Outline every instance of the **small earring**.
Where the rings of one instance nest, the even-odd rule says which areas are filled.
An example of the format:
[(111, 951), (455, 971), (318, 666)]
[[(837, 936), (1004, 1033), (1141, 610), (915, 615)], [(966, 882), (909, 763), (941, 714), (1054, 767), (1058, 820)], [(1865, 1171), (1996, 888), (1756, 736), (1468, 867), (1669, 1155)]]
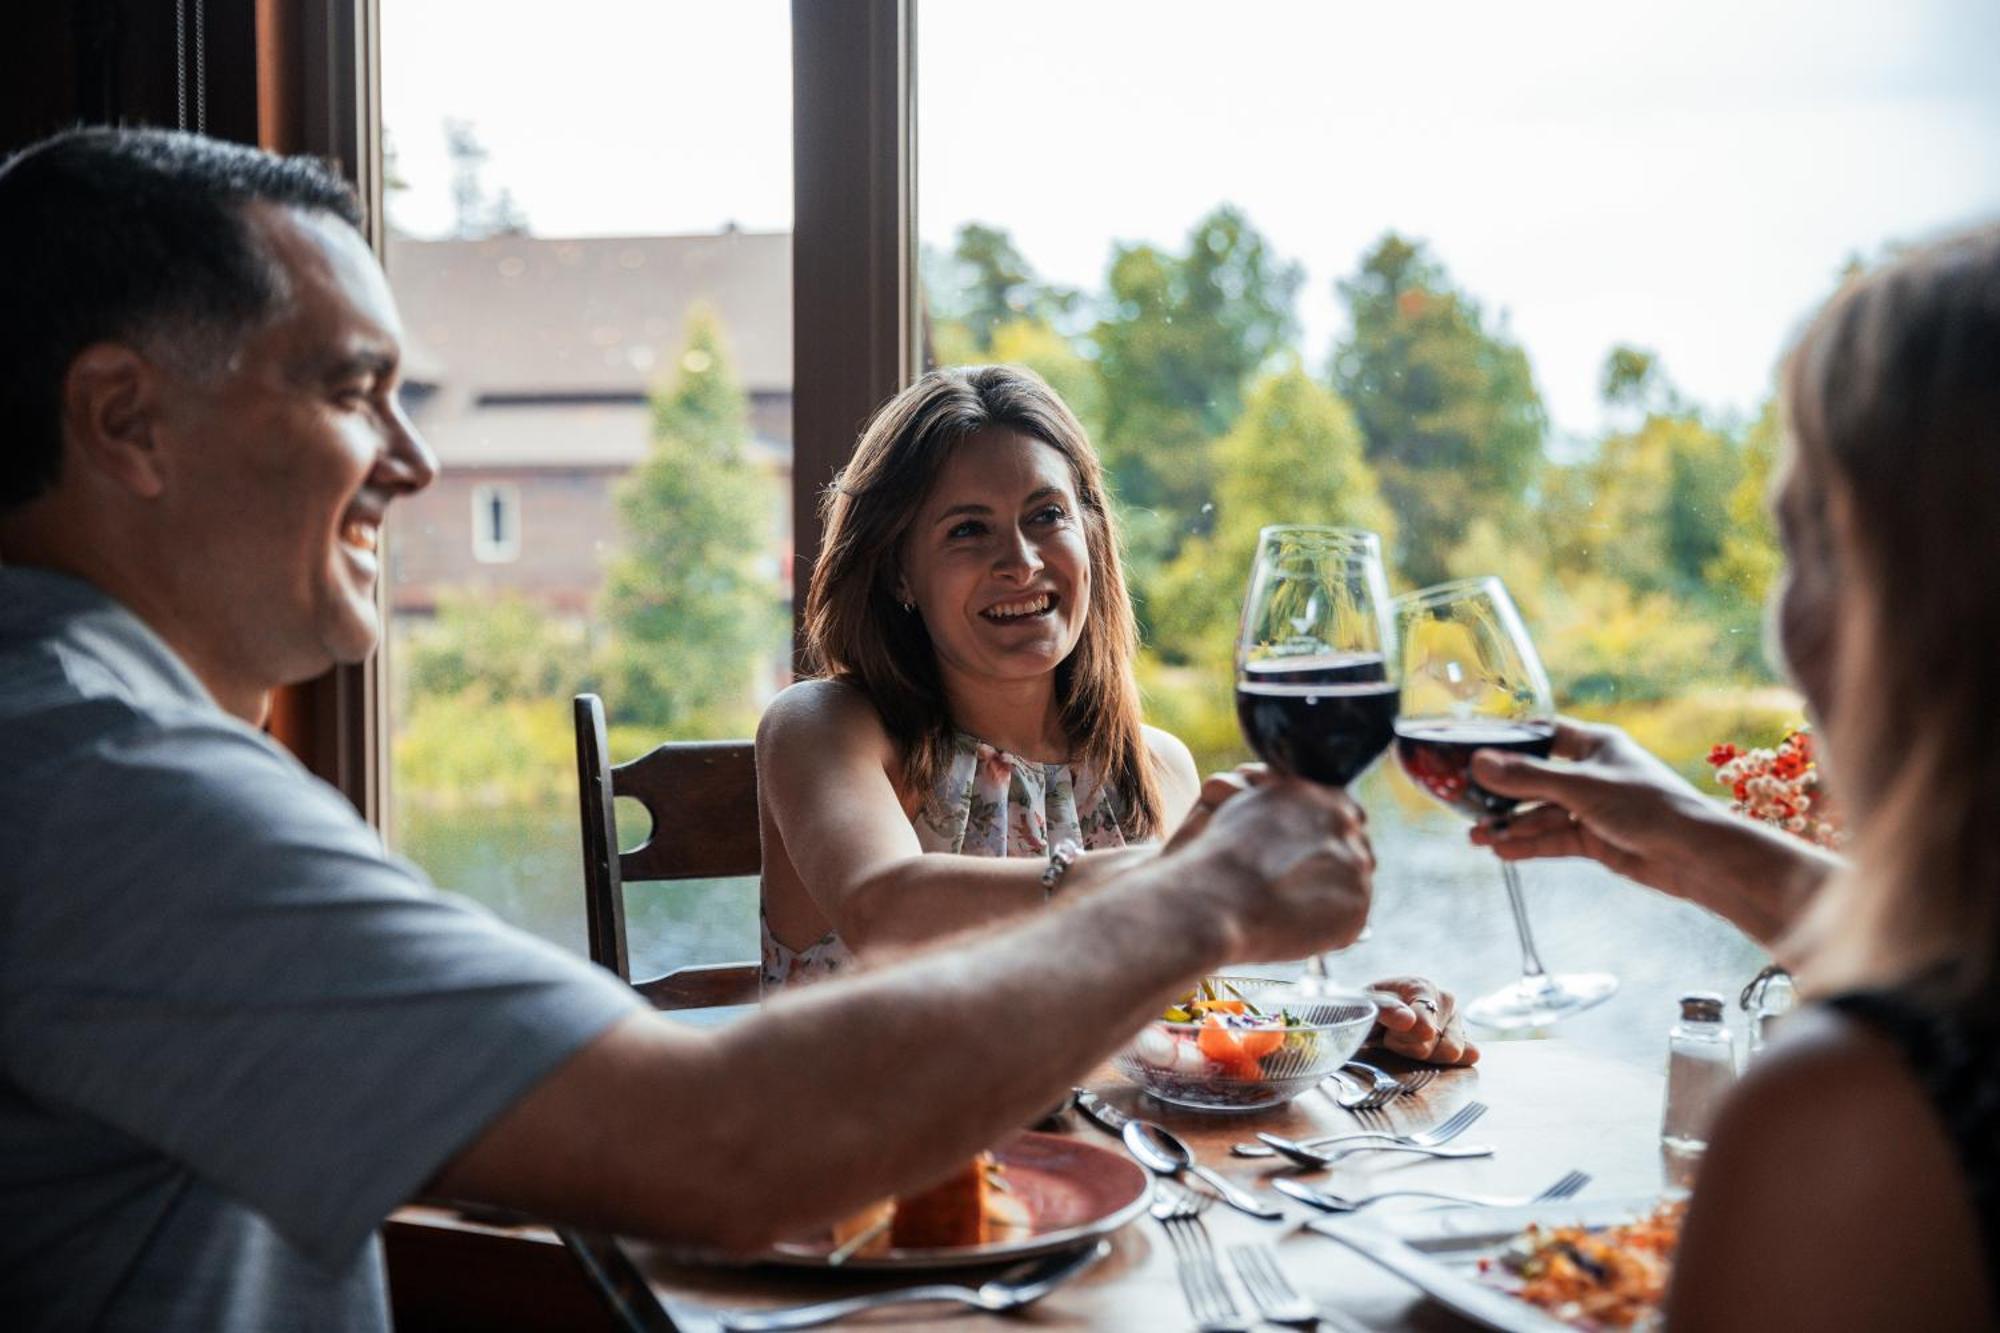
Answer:
[(905, 601), (900, 604), (906, 613), (914, 612), (916, 604), (912, 601)]

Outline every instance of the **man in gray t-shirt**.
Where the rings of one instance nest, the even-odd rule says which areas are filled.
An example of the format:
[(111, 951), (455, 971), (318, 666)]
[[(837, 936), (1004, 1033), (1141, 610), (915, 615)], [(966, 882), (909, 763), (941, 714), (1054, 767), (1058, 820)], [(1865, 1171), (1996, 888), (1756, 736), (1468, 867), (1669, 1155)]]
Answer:
[[(449, 1154), (576, 1048), (640, 1006), (621, 983), (426, 887), (412, 867), (388, 857), (348, 804), (259, 731), (219, 711), (188, 670), (146, 625), (85, 582), (35, 570), (0, 568), (0, 817), (8, 857), (0, 876), (0, 1174), (0, 1265), (12, 1307), (39, 1309), (55, 1327), (376, 1327), (384, 1322), (380, 1256), (370, 1234)], [(270, 1302), (251, 1317), (246, 1291)]]
[(1352, 804), (1295, 783), (1213, 779), (1172, 847), (1022, 925), (785, 1001), (716, 1033), (688, 1029), (647, 1011), (609, 977), (429, 888), (345, 804), (258, 731), (273, 689), (366, 657), (378, 638), (377, 538), (389, 504), (429, 483), (436, 465), (400, 410), (398, 316), (349, 191), (317, 164), (162, 131), (74, 131), (0, 165), (0, 1306), (9, 1327), (130, 1330), (383, 1329), (388, 1321), (373, 1228), (417, 1189), (683, 1242), (747, 1249), (937, 1178), (1044, 1109), (1200, 971), (1347, 942), (1364, 921), (1372, 860)]

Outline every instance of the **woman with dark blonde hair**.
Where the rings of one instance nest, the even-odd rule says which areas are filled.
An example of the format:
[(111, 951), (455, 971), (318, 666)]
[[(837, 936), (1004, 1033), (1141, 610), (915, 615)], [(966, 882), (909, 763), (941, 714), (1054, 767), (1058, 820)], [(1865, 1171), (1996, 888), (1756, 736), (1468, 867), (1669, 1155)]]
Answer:
[(1854, 838), (1844, 861), (1721, 813), (1610, 729), (1569, 727), (1557, 741), (1564, 765), (1485, 754), (1474, 762), (1482, 785), (1550, 803), (1478, 838), (1508, 857), (1588, 854), (1647, 883), (1714, 908), (1769, 944), (1811, 1001), (1737, 1087), (1713, 1132), (1677, 1258), (1668, 1327), (1695, 1329), (1982, 1329), (2000, 1326), (2000, 697), (2000, 225), (1926, 247), (1848, 285), (1815, 319), (1787, 361), (1782, 387), (1791, 443), (1775, 501), (1788, 566), (1773, 618), (1781, 653), (1819, 726), (1825, 770)]
[[(1181, 741), (1144, 723), (1132, 664), (1138, 640), (1100, 465), (1077, 419), (1040, 378), (1018, 367), (933, 370), (879, 411), (825, 500), (825, 540), (806, 596), (806, 652), (817, 678), (798, 682), (771, 704), (758, 731), (763, 848), (763, 976), (768, 989), (835, 972), (860, 954), (925, 941), (1018, 914), (1103, 884), (1199, 825), (1245, 778), (1217, 778), (1204, 788)], [(1448, 995), (1417, 978), (1382, 983), (1405, 1002), (1385, 1005), (1383, 1020), (1392, 1050), (1445, 1062), (1470, 1058)]]

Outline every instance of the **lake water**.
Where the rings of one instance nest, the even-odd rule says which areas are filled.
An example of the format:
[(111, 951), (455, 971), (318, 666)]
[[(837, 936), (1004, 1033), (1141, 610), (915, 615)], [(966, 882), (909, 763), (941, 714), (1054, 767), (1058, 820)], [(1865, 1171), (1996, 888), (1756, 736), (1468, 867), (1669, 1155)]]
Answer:
[[(1546, 862), (1523, 867), (1523, 880), (1542, 958), (1550, 970), (1610, 970), (1622, 978), (1621, 992), (1605, 1004), (1558, 1026), (1561, 1035), (1603, 1054), (1652, 1066), (1664, 1064), (1666, 1034), (1685, 990), (1722, 992), (1742, 1043), (1736, 993), (1767, 959), (1738, 931), (1701, 910), (1634, 887), (1590, 863)], [(1380, 863), (1372, 938), (1334, 960), (1335, 975), (1356, 983), (1398, 973), (1425, 973), (1469, 997), (1508, 982), (1518, 974), (1519, 953), (1498, 867), (1490, 855), (1465, 843), (1464, 824), (1440, 812), (1409, 810), (1380, 785), (1389, 780), (1379, 767), (1355, 791), (1373, 813), (1371, 825)], [(448, 812), (399, 810), (399, 850), (422, 864), (440, 885), (483, 902), (501, 917), (581, 954), (584, 950), (580, 841), (574, 809), (511, 808)], [(650, 976), (683, 964), (755, 958), (759, 940), (754, 879), (634, 886), (626, 896), (634, 972)]]

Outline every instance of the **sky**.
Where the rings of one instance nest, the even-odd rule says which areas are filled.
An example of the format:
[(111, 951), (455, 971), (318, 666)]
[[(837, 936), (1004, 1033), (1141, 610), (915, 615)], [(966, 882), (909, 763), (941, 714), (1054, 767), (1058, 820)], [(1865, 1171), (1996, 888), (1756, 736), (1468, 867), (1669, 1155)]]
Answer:
[[(1671, 5), (1539, 0), (1512, 3), (1214, 0), (918, 0), (919, 234), (939, 247), (968, 219), (1006, 227), (1042, 277), (1096, 290), (1115, 242), (1180, 246), (1193, 221), (1221, 201), (1242, 206), (1280, 254), (1305, 266), (1300, 308), (1306, 357), (1318, 369), (1344, 326), (1333, 285), (1386, 229), (1416, 238), (1527, 348), (1563, 448), (1604, 426), (1596, 385), (1607, 349), (1620, 341), (1654, 349), (1683, 393), (1717, 410), (1751, 413), (1765, 397), (1777, 356), (1848, 259), (2000, 216), (2000, 10), (1991, 0), (1683, 0)], [(513, 193), (537, 235), (595, 235), (790, 228), (790, 7), (786, 0), (565, 0), (557, 31), (542, 0), (382, 0), (385, 119), (410, 188), (391, 202), (397, 225), (435, 235), (452, 221), (443, 119), (471, 120), (489, 151), (487, 183)]]

